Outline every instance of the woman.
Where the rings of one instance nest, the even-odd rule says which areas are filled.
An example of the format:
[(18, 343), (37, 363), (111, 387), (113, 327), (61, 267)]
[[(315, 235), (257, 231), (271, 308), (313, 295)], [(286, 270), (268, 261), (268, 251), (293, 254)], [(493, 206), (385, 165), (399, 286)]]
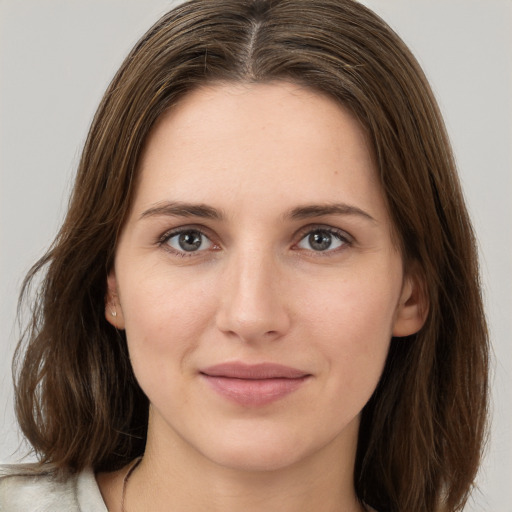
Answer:
[(487, 383), (487, 338), (480, 294), (474, 241), (440, 114), (420, 67), (400, 40), (376, 15), (353, 1), (199, 1), (184, 4), (163, 17), (137, 44), (110, 85), (94, 119), (82, 157), (68, 215), (53, 247), (28, 275), (25, 290), (36, 273), (44, 268), (46, 275), (30, 329), (26, 333), (16, 387), (19, 423), (42, 461), (34, 468), (6, 468), (0, 491), (6, 510), (34, 510), (34, 500), (44, 495), (49, 510), (227, 510), (454, 511), (463, 508), (478, 467), (486, 417)]

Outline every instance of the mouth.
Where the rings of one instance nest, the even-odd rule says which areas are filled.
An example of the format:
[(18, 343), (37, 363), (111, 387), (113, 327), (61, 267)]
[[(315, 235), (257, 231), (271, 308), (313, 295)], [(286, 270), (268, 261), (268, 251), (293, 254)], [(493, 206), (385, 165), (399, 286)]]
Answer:
[(209, 385), (213, 390), (225, 398), (240, 405), (247, 406), (262, 406), (281, 399), (299, 389), (312, 375), (296, 368), (272, 363), (264, 363), (253, 365), (249, 365), (239, 362), (234, 362), (217, 365), (200, 370), (200, 375)]

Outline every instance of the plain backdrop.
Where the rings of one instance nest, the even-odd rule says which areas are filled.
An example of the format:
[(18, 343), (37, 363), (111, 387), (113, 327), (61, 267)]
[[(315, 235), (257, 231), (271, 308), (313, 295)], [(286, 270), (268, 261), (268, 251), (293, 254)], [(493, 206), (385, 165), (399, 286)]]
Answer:
[[(25, 448), (15, 453), (21, 441), (14, 419), (10, 365), (16, 339), (14, 318), (18, 291), (24, 274), (52, 240), (64, 215), (68, 194), (88, 127), (104, 90), (129, 49), (151, 24), (172, 6), (174, 2), (159, 0), (0, 0), (0, 413), (0, 461), (17, 461)], [(512, 267), (512, 0), (364, 0), (398, 32), (415, 53), (430, 79), (444, 115), (453, 144), (466, 196), (476, 229), (481, 251), (482, 275), (494, 352), (493, 385), (493, 427), (486, 458), (478, 479), (479, 488), (466, 511), (512, 512)]]

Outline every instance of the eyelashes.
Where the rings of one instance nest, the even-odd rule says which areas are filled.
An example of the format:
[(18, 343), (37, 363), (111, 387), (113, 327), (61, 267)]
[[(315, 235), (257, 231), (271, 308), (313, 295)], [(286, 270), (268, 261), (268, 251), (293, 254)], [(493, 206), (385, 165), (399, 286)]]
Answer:
[(203, 230), (198, 227), (192, 226), (188, 226), (174, 229), (163, 234), (158, 240), (158, 245), (167, 251), (178, 256), (185, 257), (195, 256), (206, 251), (217, 251), (221, 249), (220, 244), (215, 244), (207, 234)]
[[(214, 241), (212, 236), (208, 234), (200, 226), (184, 226), (166, 232), (158, 238), (157, 244), (169, 253), (182, 257), (193, 257), (203, 255), (210, 252), (216, 252), (222, 250), (220, 243)], [(297, 241), (290, 248), (295, 251), (303, 251), (312, 254), (325, 256), (336, 253), (353, 244), (353, 237), (344, 231), (331, 226), (319, 225), (310, 225), (300, 229), (294, 236)]]
[(207, 250), (211, 250), (213, 246), (213, 242), (204, 234), (200, 231), (196, 229), (188, 229), (176, 233), (169, 236), (165, 242), (169, 247), (178, 252), (195, 252)]
[(351, 243), (347, 234), (341, 230), (330, 227), (316, 227), (307, 231), (295, 246), (301, 249), (316, 252), (332, 252), (343, 247), (344, 246)]

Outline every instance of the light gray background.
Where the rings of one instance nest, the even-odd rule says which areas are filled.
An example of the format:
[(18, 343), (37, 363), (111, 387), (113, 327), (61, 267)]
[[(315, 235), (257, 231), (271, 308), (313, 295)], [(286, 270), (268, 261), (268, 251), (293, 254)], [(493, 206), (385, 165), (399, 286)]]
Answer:
[[(0, 402), (0, 461), (16, 460), (20, 440), (12, 411), (12, 392), (10, 362), (15, 343), (14, 318), (17, 293), (23, 275), (51, 241), (64, 214), (69, 189), (89, 123), (104, 90), (124, 56), (138, 38), (174, 2), (159, 0), (0, 0)], [(479, 477), (479, 489), (467, 511), (512, 512), (512, 342), (512, 206), (512, 0), (364, 0), (393, 26), (409, 45), (424, 67), (438, 97), (453, 143), (465, 191), (480, 243), (484, 287), (495, 355), (493, 379), (493, 428), (485, 462)]]

